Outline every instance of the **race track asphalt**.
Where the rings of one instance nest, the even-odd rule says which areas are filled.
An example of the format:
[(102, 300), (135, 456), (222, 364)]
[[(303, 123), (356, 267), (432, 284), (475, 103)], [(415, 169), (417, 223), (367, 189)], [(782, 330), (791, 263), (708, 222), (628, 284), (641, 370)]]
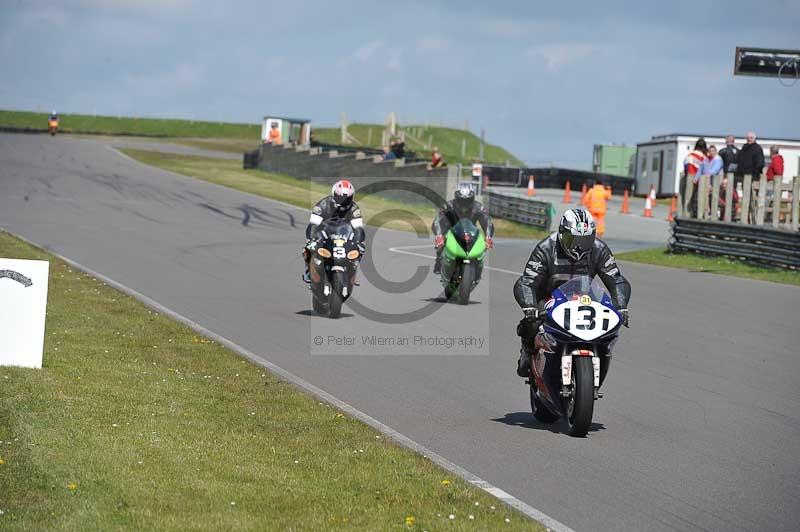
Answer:
[[(556, 427), (537, 424), (530, 415), (527, 389), (514, 372), (518, 343), (513, 330), (520, 314), (510, 290), (531, 246), (512, 242), (499, 242), (470, 305), (462, 307), (438, 302), (439, 284), (429, 272), (429, 239), (387, 230), (370, 231), (370, 257), (355, 293), (358, 312), (351, 305), (339, 321), (313, 316), (308, 291), (301, 281), (299, 252), (307, 214), (292, 207), (141, 165), (107, 148), (105, 142), (39, 135), (0, 135), (0, 226), (121, 282), (327, 391), (576, 530), (796, 530), (800, 519), (797, 495), (800, 484), (800, 333), (796, 316), (800, 288), (623, 262), (622, 269), (633, 285), (631, 329), (623, 331), (604, 390), (606, 396), (596, 403), (593, 429), (586, 439), (572, 439)], [(474, 346), (364, 346), (361, 335), (378, 338), (474, 338)], [(369, 313), (412, 313), (405, 324), (397, 316), (376, 321), (364, 316)], [(407, 280), (421, 267), (422, 282), (415, 288), (388, 284)], [(331, 345), (353, 337), (354, 346)], [(429, 315), (414, 321), (421, 309)]]

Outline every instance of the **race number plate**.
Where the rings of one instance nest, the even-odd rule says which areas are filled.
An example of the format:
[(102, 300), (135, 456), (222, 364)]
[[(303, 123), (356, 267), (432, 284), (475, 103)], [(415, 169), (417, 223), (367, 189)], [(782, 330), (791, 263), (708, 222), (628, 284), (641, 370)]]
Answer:
[(580, 300), (564, 302), (552, 311), (552, 318), (558, 325), (578, 338), (587, 341), (593, 340), (605, 334), (616, 327), (619, 323), (619, 317), (612, 309), (592, 300), (587, 296), (581, 296)]

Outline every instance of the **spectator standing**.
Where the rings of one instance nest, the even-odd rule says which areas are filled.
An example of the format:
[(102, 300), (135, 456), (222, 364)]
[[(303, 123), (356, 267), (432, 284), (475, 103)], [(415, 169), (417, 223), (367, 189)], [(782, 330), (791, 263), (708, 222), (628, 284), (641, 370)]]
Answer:
[(764, 155), (762, 147), (756, 141), (756, 135), (753, 131), (746, 133), (746, 144), (742, 146), (737, 156), (737, 166), (736, 175), (739, 180), (746, 174), (752, 174), (754, 181), (759, 179), (764, 166)]
[(692, 191), (689, 208), (691, 217), (697, 217), (697, 185), (699, 176), (698, 172), (706, 157), (707, 147), (706, 142), (703, 138), (699, 138), (696, 142), (694, 149), (687, 156), (684, 161), (684, 172), (687, 179), (691, 179), (694, 184)]
[(399, 159), (403, 158), (405, 154), (404, 149), (404, 143), (401, 139), (397, 139), (390, 145), (390, 149), (394, 154), (395, 158)]
[[(723, 169), (723, 160), (717, 153), (716, 146), (712, 145), (708, 147), (707, 154), (696, 174), (696, 183), (698, 183), (703, 176), (708, 176), (712, 178), (711, 182), (713, 185), (713, 177), (721, 173)], [(713, 187), (709, 191), (709, 198), (712, 195)], [(710, 209), (713, 209), (711, 201), (709, 200)], [(693, 193), (693, 200), (695, 196)]]
[(726, 138), (726, 146), (719, 151), (719, 154), (722, 159), (724, 171), (732, 173), (736, 171), (737, 159), (739, 150), (735, 145), (735, 137), (729, 134)]
[(767, 170), (767, 177), (768, 181), (773, 181), (773, 179), (777, 177), (782, 181), (784, 169), (784, 161), (783, 156), (779, 154), (779, 149), (777, 145), (773, 145), (770, 149), (771, 160)]

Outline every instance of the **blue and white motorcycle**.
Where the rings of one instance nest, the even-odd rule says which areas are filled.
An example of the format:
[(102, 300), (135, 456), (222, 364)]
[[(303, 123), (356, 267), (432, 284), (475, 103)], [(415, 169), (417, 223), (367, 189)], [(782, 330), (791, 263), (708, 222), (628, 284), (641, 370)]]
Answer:
[(611, 349), (618, 338), (622, 319), (612, 302), (609, 293), (601, 281), (587, 276), (577, 276), (555, 289), (545, 308), (546, 315), (542, 326), (535, 339), (535, 351), (532, 362), (532, 375), (529, 381), (532, 413), (542, 423), (552, 423), (563, 417), (567, 422), (569, 435), (579, 437), (585, 436), (590, 428), (593, 415), (594, 401), (603, 395), (599, 391), (608, 372), (611, 356)]

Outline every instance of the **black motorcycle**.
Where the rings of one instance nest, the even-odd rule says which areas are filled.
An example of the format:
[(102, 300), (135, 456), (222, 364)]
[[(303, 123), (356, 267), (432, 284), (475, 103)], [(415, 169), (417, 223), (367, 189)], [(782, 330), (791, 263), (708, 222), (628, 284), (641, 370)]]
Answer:
[(594, 401), (603, 395), (599, 391), (607, 374), (611, 358), (611, 349), (618, 338), (622, 320), (602, 282), (587, 276), (577, 276), (556, 288), (546, 306), (543, 328), (535, 338), (535, 353), (531, 364), (532, 372), (529, 382), (532, 413), (537, 420), (544, 423), (553, 423), (562, 417), (566, 419), (570, 436), (582, 437), (587, 434), (592, 422)]
[(324, 222), (318, 229), (319, 239), (315, 242), (309, 264), (312, 298), (312, 307), (318, 314), (336, 318), (340, 315), (343, 302), (347, 300), (352, 293), (362, 249), (355, 237), (355, 233), (349, 221), (344, 219), (334, 218)]

